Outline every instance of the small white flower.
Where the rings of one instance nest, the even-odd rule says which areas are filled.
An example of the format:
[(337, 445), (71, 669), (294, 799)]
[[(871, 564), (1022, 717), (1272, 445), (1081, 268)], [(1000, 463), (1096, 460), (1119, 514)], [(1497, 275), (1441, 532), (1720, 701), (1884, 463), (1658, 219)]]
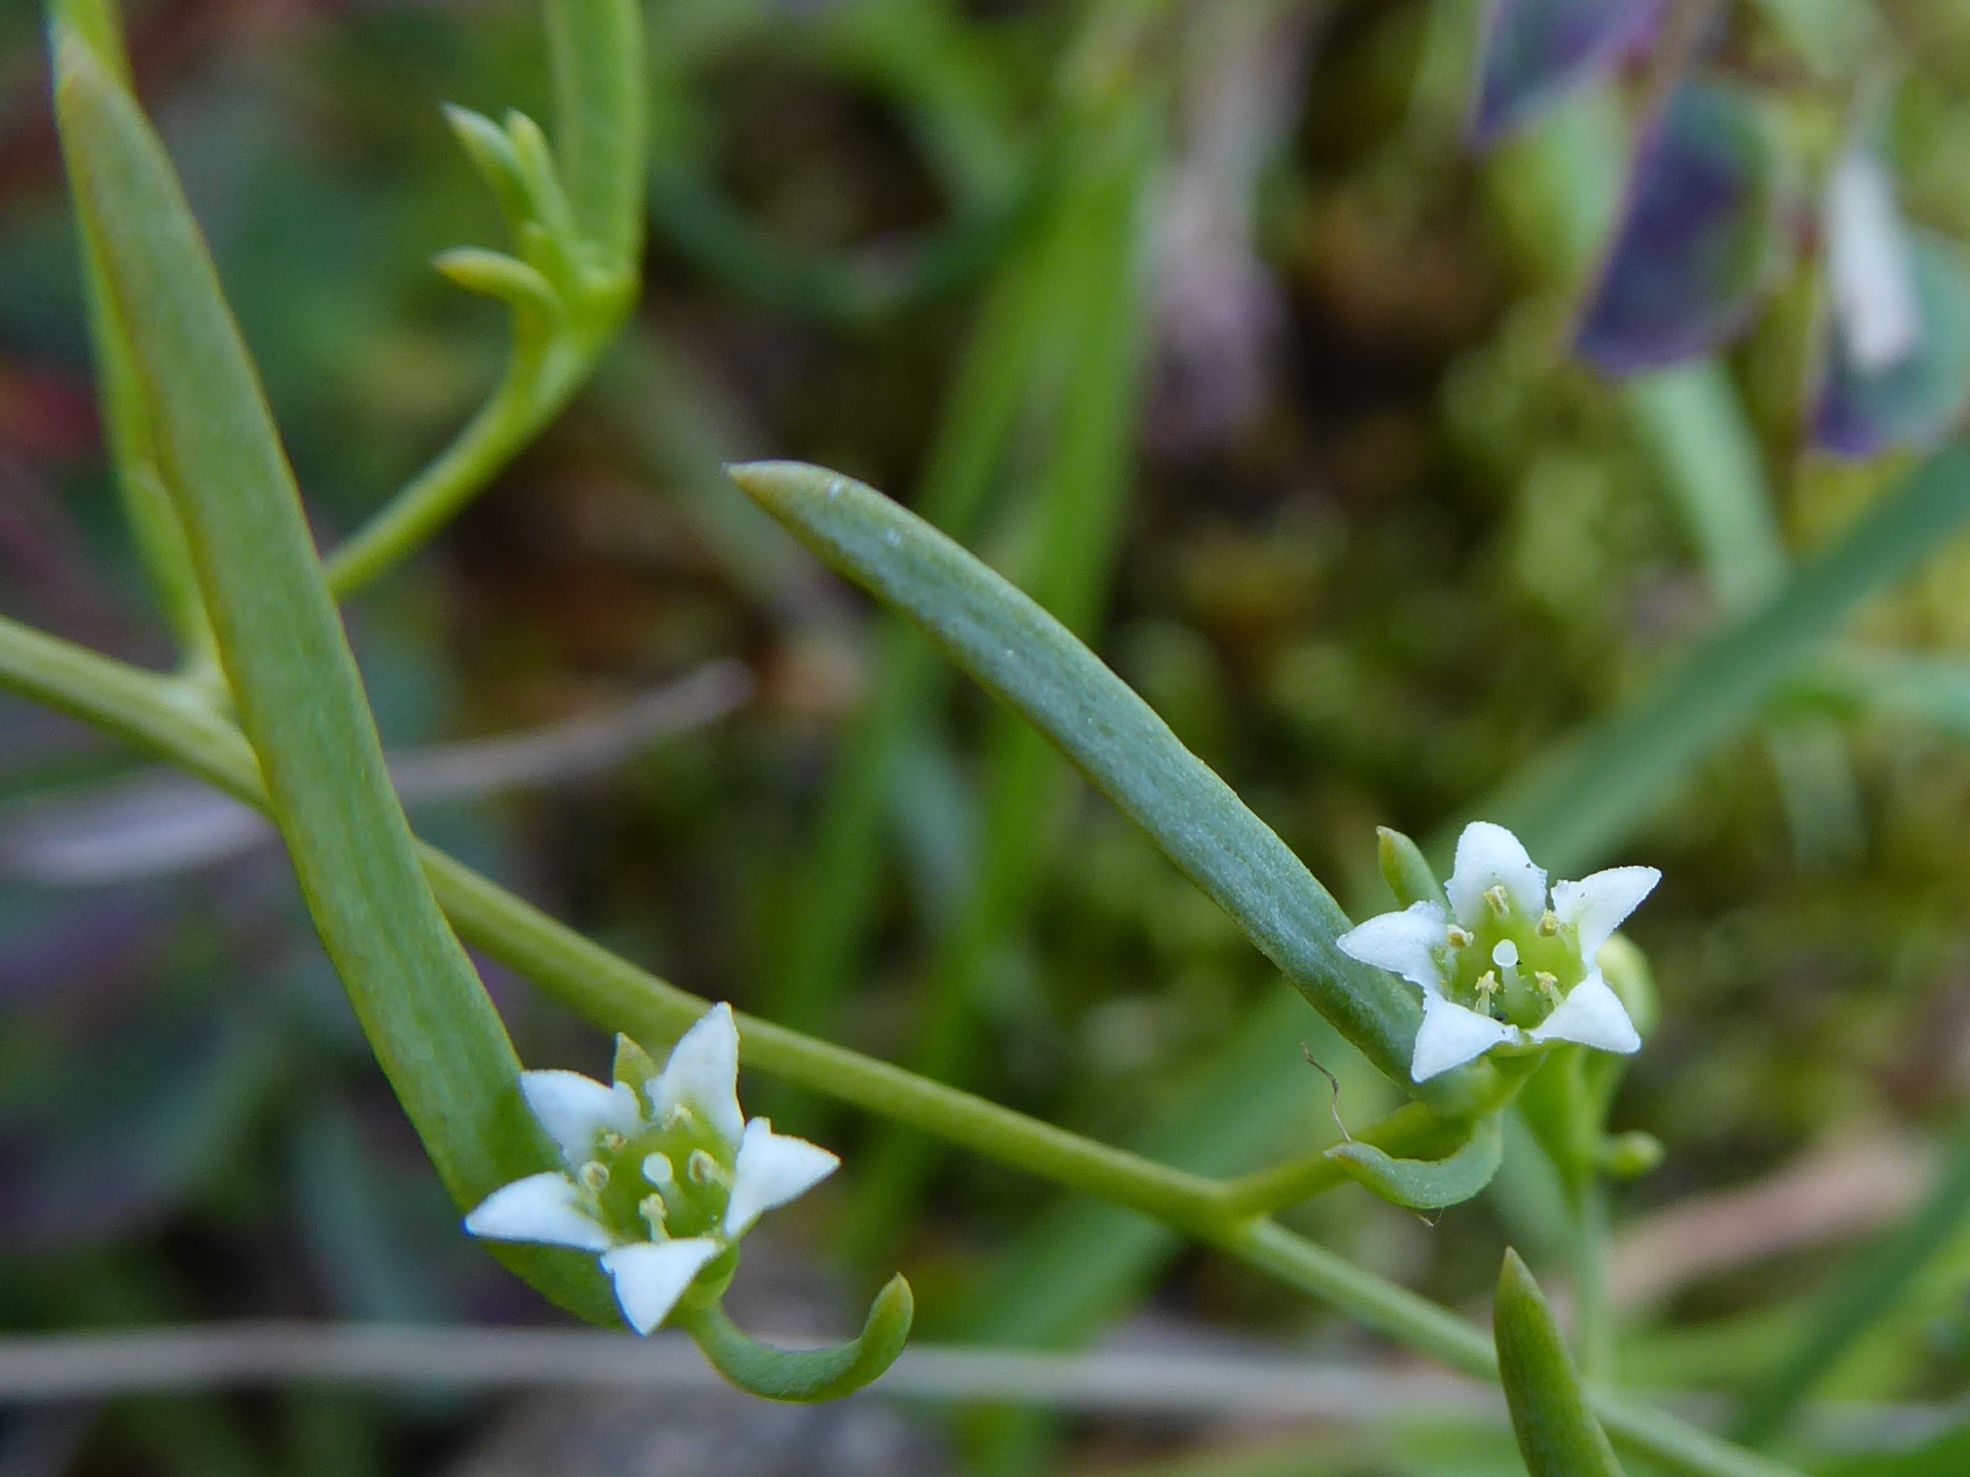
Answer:
[(1414, 1046), (1411, 1076), (1420, 1083), (1503, 1045), (1520, 1047), (1572, 1042), (1623, 1055), (1639, 1049), (1639, 1038), (1626, 1010), (1595, 962), (1599, 950), (1656, 885), (1661, 874), (1650, 867), (1619, 867), (1551, 886), (1511, 831), (1489, 822), (1473, 822), (1461, 835), (1446, 892), (1449, 908), (1426, 900), (1367, 920), (1337, 941), (1342, 951), (1361, 962), (1390, 971), (1421, 988), (1425, 1015)]
[(529, 1107), (561, 1151), (564, 1169), (535, 1174), (495, 1191), (464, 1219), (467, 1232), (489, 1239), (561, 1246), (599, 1254), (629, 1325), (645, 1335), (663, 1323), (707, 1266), (732, 1250), (762, 1214), (796, 1199), (839, 1167), (836, 1155), (803, 1140), (775, 1133), (768, 1119), (745, 1120), (737, 1098), (738, 1035), (729, 1004), (711, 1008), (677, 1042), (660, 1074), (644, 1083), (605, 1085), (577, 1073), (557, 1070), (523, 1072), (520, 1085)]

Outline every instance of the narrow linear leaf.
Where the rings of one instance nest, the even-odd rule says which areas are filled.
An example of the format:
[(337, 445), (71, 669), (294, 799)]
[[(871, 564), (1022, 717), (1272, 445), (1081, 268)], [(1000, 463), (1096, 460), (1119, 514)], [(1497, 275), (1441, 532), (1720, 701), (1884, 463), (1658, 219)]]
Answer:
[(1438, 1160), (1399, 1159), (1368, 1143), (1350, 1142), (1331, 1149), (1326, 1157), (1336, 1162), (1351, 1177), (1382, 1198), (1408, 1208), (1426, 1210), (1446, 1208), (1471, 1199), (1489, 1185), (1502, 1161), (1503, 1143), (1499, 1114), (1490, 1114), (1476, 1121), (1470, 1136), (1461, 1146)]
[[(209, 636), (185, 538), (157, 467), (152, 434), (137, 378), (128, 332), (118, 315), (104, 277), (100, 247), (87, 215), (78, 211), (90, 333), (97, 363), (97, 382), (105, 433), (125, 514), (136, 549), (155, 588), (162, 611), (181, 648), (196, 651)], [(130, 70), (114, 0), (55, 0), (50, 11), (72, 30), (110, 74), (128, 87)]]
[[(167, 485), (185, 529), (221, 659), (310, 911), (382, 1065), (451, 1195), (463, 1206), (552, 1162), (551, 1147), (520, 1100), (517, 1060), (497, 1014), (422, 877), (407, 822), (391, 789), (355, 663), (322, 576), (295, 486), (251, 361), (168, 159), (132, 98), (72, 34), (56, 28), (57, 113), (79, 197), (102, 246), (105, 278), (131, 339)], [(508, 1263), (570, 1307), (607, 1317), (608, 1301), (592, 1263), (569, 1254), (522, 1250)]]
[(611, 267), (627, 270), (638, 257), (642, 236), (646, 115), (641, 12), (634, 0), (547, 0), (546, 17), (554, 95), (557, 150), (576, 219), (586, 237), (601, 250)]
[(1498, 1285), (1494, 1313), (1494, 1329), (1501, 1376), (1517, 1442), (1531, 1477), (1622, 1477), (1622, 1469), (1599, 1423), (1590, 1410), (1554, 1318), (1540, 1290), (1516, 1252), (1507, 1249)]
[(1346, 914), (1274, 832), (1184, 746), (1139, 696), (1045, 611), (959, 546), (871, 488), (823, 469), (792, 463), (757, 463), (732, 469), (738, 484), (839, 571), (918, 621), (963, 669), (1034, 723), (1232, 917), (1300, 990), (1392, 1080), (1448, 1111), (1471, 1103), (1496, 1076), (1489, 1064), (1478, 1063), (1417, 1088), (1409, 1080), (1408, 1062), (1422, 1012), (1413, 995), (1391, 977), (1342, 955), (1334, 940), (1350, 926)]

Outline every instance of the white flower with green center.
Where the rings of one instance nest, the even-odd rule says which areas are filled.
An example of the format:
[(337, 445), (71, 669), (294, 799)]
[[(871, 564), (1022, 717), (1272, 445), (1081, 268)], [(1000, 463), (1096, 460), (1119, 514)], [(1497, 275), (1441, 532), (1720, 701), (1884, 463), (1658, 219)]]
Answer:
[(1661, 873), (1647, 866), (1617, 867), (1551, 886), (1513, 833), (1493, 823), (1474, 822), (1461, 835), (1447, 892), (1448, 907), (1430, 900), (1369, 919), (1336, 941), (1350, 957), (1397, 974), (1423, 990), (1424, 1018), (1414, 1046), (1411, 1074), (1419, 1084), (1502, 1045), (1522, 1047), (1571, 1042), (1618, 1054), (1633, 1053), (1640, 1043), (1634, 1024), (1596, 962), (1600, 949), (1657, 884)]
[[(467, 1232), (488, 1239), (569, 1247), (598, 1254), (629, 1324), (643, 1335), (661, 1325), (688, 1295), (693, 1303), (716, 1299), (735, 1270), (737, 1243), (764, 1212), (790, 1202), (833, 1172), (838, 1156), (803, 1140), (775, 1133), (766, 1118), (745, 1119), (737, 1098), (738, 1035), (730, 1005), (717, 1004), (676, 1043), (664, 1068), (641, 1083), (604, 1084), (572, 1071), (523, 1072), (519, 1085), (532, 1111), (559, 1148), (566, 1168), (529, 1176), (494, 1192), (464, 1219)], [(649, 1060), (631, 1045), (619, 1055), (617, 1068)]]

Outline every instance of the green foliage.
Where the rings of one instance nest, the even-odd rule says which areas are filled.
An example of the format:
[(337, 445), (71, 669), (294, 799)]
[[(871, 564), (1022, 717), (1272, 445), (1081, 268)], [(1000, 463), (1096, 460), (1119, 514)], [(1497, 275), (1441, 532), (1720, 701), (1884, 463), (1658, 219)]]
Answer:
[(1541, 1291), (1515, 1251), (1507, 1250), (1498, 1282), (1493, 1317), (1501, 1377), (1517, 1441), (1530, 1477), (1621, 1477), (1622, 1470), (1604, 1433), (1587, 1403), (1557, 1324)]
[[(543, 1165), (546, 1145), (515, 1091), (518, 1063), (501, 1021), (418, 872), (410, 832), (388, 779), (357, 671), (317, 562), (295, 488), (253, 369), (168, 160), (128, 94), (80, 38), (56, 28), (57, 96), (67, 156), (117, 316), (128, 333), (163, 475), (189, 544), (222, 665), (319, 932), (349, 991), (382, 1065), (453, 1197), (463, 1207)], [(526, 1250), (512, 1261), (557, 1298), (592, 1314), (603, 1308), (593, 1274), (562, 1255)]]

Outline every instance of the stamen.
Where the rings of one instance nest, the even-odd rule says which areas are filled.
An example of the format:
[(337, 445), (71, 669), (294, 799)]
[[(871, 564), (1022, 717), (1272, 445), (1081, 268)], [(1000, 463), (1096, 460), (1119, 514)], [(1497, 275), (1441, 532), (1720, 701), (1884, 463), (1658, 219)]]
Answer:
[(1482, 896), (1499, 918), (1508, 917), (1511, 910), (1510, 897), (1504, 885), (1500, 883), (1487, 890)]
[(604, 1148), (611, 1153), (620, 1152), (627, 1144), (627, 1140), (619, 1133), (612, 1130), (604, 1131), (600, 1141)]
[(1561, 1002), (1562, 997), (1558, 987), (1558, 981), (1555, 975), (1546, 971), (1537, 971), (1534, 977), (1535, 987), (1556, 1006)]
[(608, 1185), (610, 1176), (607, 1166), (598, 1161), (590, 1161), (582, 1165), (578, 1173), (579, 1183), (592, 1194), (600, 1194)]
[(1557, 937), (1560, 925), (1556, 913), (1549, 909), (1542, 914), (1537, 925), (1537, 931), (1541, 937)]
[(1501, 987), (1497, 974), (1487, 970), (1477, 981), (1474, 987), (1481, 1007), (1488, 1009)]
[(1467, 930), (1452, 922), (1447, 928), (1447, 937), (1450, 947), (1460, 950), (1469, 946), (1473, 941), (1473, 935)]
[(724, 1169), (710, 1153), (702, 1149), (692, 1150), (687, 1162), (687, 1174), (694, 1183), (706, 1186), (722, 1182), (725, 1177)]
[(638, 1210), (650, 1227), (653, 1239), (661, 1240), (666, 1238), (667, 1206), (660, 1195), (652, 1194), (639, 1201)]

